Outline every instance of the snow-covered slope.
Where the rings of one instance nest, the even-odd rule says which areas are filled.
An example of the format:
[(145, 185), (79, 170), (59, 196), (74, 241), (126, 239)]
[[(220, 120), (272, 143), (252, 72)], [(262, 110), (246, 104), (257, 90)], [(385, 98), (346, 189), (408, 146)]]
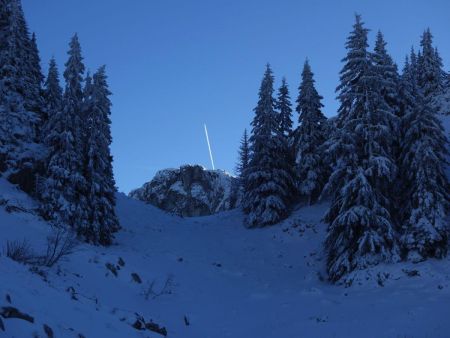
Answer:
[[(450, 303), (450, 260), (379, 267), (359, 273), (351, 287), (330, 285), (324, 279), (324, 258), (321, 250), (326, 226), (319, 221), (327, 205), (320, 205), (295, 211), (293, 216), (280, 225), (263, 229), (248, 230), (242, 226), (242, 216), (239, 209), (205, 217), (184, 219), (170, 215), (150, 205), (118, 195), (118, 212), (123, 228), (116, 238), (117, 244), (107, 249), (80, 244), (73, 254), (53, 268), (34, 271), (1, 255), (0, 260), (0, 307), (12, 306), (34, 317), (34, 323), (16, 319), (2, 319), (6, 331), (0, 331), (0, 337), (45, 337), (43, 324), (49, 325), (56, 337), (163, 337), (155, 332), (135, 330), (132, 326), (140, 316), (167, 328), (169, 338), (231, 338), (362, 337), (449, 337), (448, 307)], [(41, 251), (50, 228), (34, 215), (23, 210), (34, 209), (33, 201), (4, 181), (0, 179), (0, 196), (9, 201), (0, 206), (0, 246), (4, 246), (6, 240), (28, 238), (35, 249)]]

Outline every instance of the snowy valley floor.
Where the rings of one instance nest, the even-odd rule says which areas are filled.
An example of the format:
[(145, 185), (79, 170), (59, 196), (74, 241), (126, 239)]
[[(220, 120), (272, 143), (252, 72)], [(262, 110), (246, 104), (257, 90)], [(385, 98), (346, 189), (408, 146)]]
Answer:
[[(109, 249), (80, 245), (73, 254), (52, 269), (42, 269), (46, 277), (30, 272), (29, 268), (0, 255), (0, 307), (12, 306), (34, 317), (34, 324), (18, 319), (3, 319), (5, 331), (0, 331), (0, 337), (47, 337), (42, 325), (51, 327), (56, 337), (81, 337), (92, 338), (163, 337), (148, 330), (139, 331), (132, 327), (138, 315), (167, 328), (169, 338), (247, 338), (356, 337), (431, 338), (450, 337), (450, 260), (380, 267), (359, 273), (351, 287), (335, 286), (324, 281), (324, 260), (321, 248), (326, 226), (319, 221), (327, 205), (299, 209), (285, 223), (266, 229), (247, 230), (242, 225), (242, 214), (237, 210), (209, 217), (184, 219), (169, 215), (153, 207), (119, 194), (118, 211), (123, 229), (117, 236), (117, 244)], [(4, 247), (7, 240), (28, 238), (36, 251), (42, 250), (50, 227), (32, 214), (21, 211), (6, 212), (6, 207), (12, 205), (27, 209), (35, 208), (32, 200), (4, 181), (0, 179), (0, 198), (4, 205), (0, 207), (0, 247)], [(116, 277), (106, 266), (118, 267)], [(139, 275), (141, 285), (132, 278), (133, 272)], [(8, 294), (12, 304), (6, 300)]]

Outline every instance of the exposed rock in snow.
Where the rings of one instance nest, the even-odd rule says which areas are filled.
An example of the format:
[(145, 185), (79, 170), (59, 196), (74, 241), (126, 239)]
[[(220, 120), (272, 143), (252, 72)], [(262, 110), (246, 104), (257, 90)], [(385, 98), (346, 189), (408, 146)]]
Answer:
[(169, 212), (188, 217), (193, 216), (205, 216), (232, 209), (238, 205), (240, 200), (240, 194), (238, 186), (237, 179), (225, 172), (220, 170), (209, 170), (197, 165), (186, 165), (176, 169), (167, 169), (159, 171), (151, 181), (145, 184), (140, 188), (135, 190), (130, 193), (130, 197), (149, 203)]

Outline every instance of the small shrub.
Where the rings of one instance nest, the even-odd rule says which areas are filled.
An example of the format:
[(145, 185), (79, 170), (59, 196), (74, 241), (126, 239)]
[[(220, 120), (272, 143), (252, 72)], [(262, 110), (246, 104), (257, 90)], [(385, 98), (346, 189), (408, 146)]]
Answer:
[(54, 230), (52, 234), (47, 237), (46, 251), (44, 255), (37, 255), (32, 249), (29, 241), (25, 239), (22, 241), (7, 241), (4, 251), (6, 256), (15, 261), (25, 264), (29, 264), (35, 266), (52, 267), (62, 258), (74, 252), (74, 250), (78, 242), (72, 232), (61, 228), (59, 228)]
[(32, 250), (29, 241), (25, 239), (21, 241), (15, 240), (17, 241), (7, 241), (6, 246), (4, 250), (5, 255), (9, 258), (17, 262), (24, 264), (28, 264), (33, 262), (37, 258)]
[(166, 279), (166, 280), (162, 288), (158, 291), (155, 288), (156, 284), (156, 280), (154, 280), (150, 283), (148, 285), (144, 290), (143, 294), (146, 300), (149, 300), (150, 298), (154, 299), (160, 296), (165, 295), (172, 294), (172, 289), (174, 285), (174, 279), (172, 275), (169, 275)]
[(40, 258), (40, 265), (48, 267), (54, 266), (60, 259), (73, 253), (74, 250), (78, 243), (74, 234), (70, 231), (62, 228), (59, 228), (54, 230), (54, 231), (51, 235), (47, 237), (47, 245), (46, 254)]

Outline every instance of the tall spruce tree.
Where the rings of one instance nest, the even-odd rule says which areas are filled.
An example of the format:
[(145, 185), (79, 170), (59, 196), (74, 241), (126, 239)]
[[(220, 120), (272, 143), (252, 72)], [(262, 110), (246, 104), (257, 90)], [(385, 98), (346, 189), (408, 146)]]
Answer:
[(306, 60), (302, 72), (302, 80), (299, 89), (299, 95), (297, 99), (297, 106), (296, 110), (299, 115), (299, 125), (295, 132), (295, 157), (296, 167), (299, 184), (299, 193), (306, 198), (310, 204), (316, 201), (322, 190), (326, 182), (329, 171), (324, 161), (324, 157), (322, 153), (322, 146), (325, 140), (325, 128), (326, 118), (322, 112), (322, 96), (319, 95), (315, 87), (313, 75), (308, 60)]
[(407, 259), (414, 261), (419, 261), (429, 257), (441, 258), (447, 253), (448, 245), (448, 233), (446, 216), (450, 205), (450, 186), (445, 173), (446, 159), (448, 155), (448, 143), (441, 122), (431, 104), (430, 100), (425, 98), (425, 93), (429, 93), (420, 81), (423, 74), (422, 65), (418, 63), (412, 51), (410, 62), (406, 62), (402, 78), (402, 90), (405, 101), (405, 113), (403, 117), (403, 137), (401, 146), (400, 169), (403, 192), (401, 213), (402, 229), (402, 243)]
[(86, 146), (85, 115), (83, 103), (84, 102), (83, 83), (83, 77), (85, 68), (81, 51), (81, 46), (76, 33), (71, 40), (68, 54), (69, 58), (65, 65), (66, 67), (64, 74), (66, 85), (63, 98), (63, 110), (64, 114), (68, 115), (72, 124), (69, 128), (71, 134), (73, 138), (73, 154), (70, 165), (74, 169), (70, 170), (72, 175), (71, 179), (73, 190), (73, 197), (72, 206), (74, 210), (74, 217), (72, 224), (79, 234), (87, 227), (88, 217), (88, 208), (86, 196), (87, 188), (85, 177), (85, 152)]
[(41, 141), (49, 152), (45, 164), (45, 173), (38, 179), (38, 195), (42, 203), (40, 208), (42, 214), (45, 218), (59, 223), (64, 216), (60, 215), (58, 211), (68, 202), (60, 203), (61, 189), (56, 189), (60, 172), (56, 162), (51, 160), (56, 154), (58, 146), (64, 141), (61, 139), (62, 127), (61, 123), (62, 115), (62, 90), (59, 79), (59, 73), (55, 59), (52, 58), (49, 63), (48, 75), (45, 80), (43, 92), (45, 103), (45, 111), (47, 115), (41, 130)]
[(293, 137), (292, 105), (286, 78), (283, 77), (281, 85), (279, 88), (276, 103), (276, 113), (278, 117), (279, 123), (280, 142), (278, 151), (282, 156), (282, 166), (292, 181), (289, 186), (290, 203), (296, 200), (297, 189), (295, 185), (295, 181), (296, 176), (294, 168), (295, 164), (293, 145), (292, 141)]
[(41, 69), (39, 52), (37, 44), (37, 39), (34, 32), (30, 41), (29, 47), (28, 58), (29, 71), (28, 73), (29, 89), (26, 94), (27, 96), (27, 108), (37, 114), (39, 118), (37, 134), (39, 134), (40, 130), (45, 122), (47, 118), (47, 112), (45, 112), (45, 105), (42, 86), (44, 80), (44, 76)]
[(276, 108), (278, 113), (279, 119), (279, 126), (281, 134), (287, 139), (291, 136), (293, 123), (292, 118), (292, 108), (288, 85), (287, 84), (286, 78), (282, 77), (282, 83), (278, 91), (278, 95), (276, 103)]
[(30, 79), (30, 55), (31, 43), (20, 0), (0, 0), (0, 127), (0, 172), (9, 169), (13, 172), (25, 166), (32, 166), (33, 161), (30, 149), (34, 148), (33, 143), (36, 139), (36, 125), (38, 121), (38, 116), (30, 107), (28, 93), (35, 92)]
[(246, 215), (246, 223), (248, 227), (264, 226), (277, 223), (288, 215), (289, 210), (290, 194), (293, 184), (293, 180), (286, 162), (286, 154), (281, 153), (285, 143), (285, 136), (280, 132), (279, 121), (273, 96), (273, 85), (274, 79), (271, 68), (268, 64), (259, 91), (259, 100), (255, 112), (255, 116), (252, 122), (252, 132), (250, 140), (252, 154), (247, 173), (247, 183), (245, 188), (243, 208)]
[[(383, 34), (378, 30), (374, 50), (371, 55), (373, 64), (377, 73), (382, 79), (380, 91), (384, 99), (394, 113), (395, 112), (398, 116), (400, 108), (399, 105), (400, 105), (398, 97), (399, 76), (397, 66), (393, 61), (386, 48), (387, 43), (385, 42)], [(393, 127), (396, 128), (397, 124)]]
[(56, 62), (54, 58), (52, 58), (49, 63), (48, 75), (45, 80), (43, 94), (45, 105), (46, 118), (43, 122), (41, 137), (42, 141), (46, 146), (47, 148), (51, 148), (51, 143), (46, 143), (51, 139), (47, 137), (52, 133), (54, 127), (52, 124), (55, 120), (53, 116), (61, 112), (62, 108), (62, 98), (63, 94), (59, 79), (59, 73)]
[[(378, 31), (376, 38), (374, 50), (371, 57), (374, 70), (378, 77), (380, 85), (380, 93), (388, 108), (393, 115), (391, 117), (392, 143), (387, 147), (393, 150), (389, 152), (397, 167), (401, 149), (401, 126), (400, 119), (403, 114), (400, 91), (400, 79), (397, 66), (393, 61), (386, 48), (387, 44), (381, 31)], [(400, 195), (398, 191), (400, 185), (391, 185), (391, 187), (384, 190), (384, 194), (393, 202), (389, 210), (393, 219), (397, 219), (398, 208), (397, 207)]]
[[(48, 124), (52, 127), (46, 138), (45, 142), (49, 148), (49, 155), (47, 161), (46, 181), (42, 189), (43, 204), (42, 208), (44, 216), (61, 226), (68, 225), (79, 233), (86, 227), (87, 220), (86, 181), (83, 174), (84, 154), (84, 144), (81, 119), (83, 96), (82, 85), (82, 76), (84, 72), (84, 66), (82, 62), (81, 49), (76, 34), (70, 42), (69, 57), (64, 74), (66, 86), (62, 101), (61, 109), (50, 114)], [(56, 81), (52, 79), (52, 86), (56, 87)]]
[(337, 281), (345, 274), (353, 270), (367, 267), (383, 261), (398, 260), (398, 247), (392, 218), (389, 212), (390, 204), (386, 189), (396, 177), (396, 165), (391, 157), (389, 148), (392, 141), (391, 122), (393, 114), (382, 95), (382, 76), (372, 64), (367, 41), (368, 30), (364, 26), (358, 14), (355, 23), (346, 44), (347, 55), (343, 60), (344, 66), (340, 74), (340, 84), (337, 88), (340, 105), (338, 118), (336, 124), (338, 130), (328, 145), (328, 151), (334, 159), (333, 171), (324, 190), (332, 196), (332, 204), (325, 217), (329, 224), (326, 242), (328, 275), (331, 281)]
[(427, 100), (432, 100), (434, 96), (439, 94), (442, 91), (444, 82), (446, 75), (442, 67), (442, 60), (436, 48), (433, 47), (433, 37), (429, 28), (423, 33), (420, 44), (422, 48), (417, 61), (418, 71), (418, 84), (423, 93), (424, 98)]
[(115, 211), (115, 205), (116, 201), (115, 196), (116, 190), (112, 167), (112, 157), (110, 151), (110, 145), (112, 141), (110, 126), (111, 103), (109, 97), (111, 94), (108, 87), (105, 67), (101, 67), (94, 75), (89, 97), (87, 97), (89, 110), (87, 112), (87, 160), (86, 175), (87, 187), (88, 221), (85, 228), (81, 229), (81, 233), (87, 241), (98, 244), (105, 245), (110, 245), (113, 238), (113, 233), (119, 229), (119, 223)]
[[(53, 57), (49, 63), (48, 74), (45, 80), (44, 87), (44, 95), (46, 106), (46, 110), (48, 113), (48, 117), (53, 115), (62, 108), (62, 89), (60, 85), (59, 76), (59, 72), (57, 66), (56, 61)], [(51, 130), (50, 127), (47, 132)]]
[(236, 173), (240, 181), (241, 187), (245, 186), (246, 178), (246, 171), (249, 166), (250, 160), (250, 153), (249, 142), (248, 138), (247, 129), (245, 129), (242, 137), (239, 149), (239, 153), (238, 154), (239, 156), (238, 163), (236, 167)]

